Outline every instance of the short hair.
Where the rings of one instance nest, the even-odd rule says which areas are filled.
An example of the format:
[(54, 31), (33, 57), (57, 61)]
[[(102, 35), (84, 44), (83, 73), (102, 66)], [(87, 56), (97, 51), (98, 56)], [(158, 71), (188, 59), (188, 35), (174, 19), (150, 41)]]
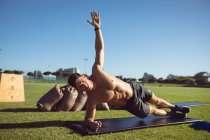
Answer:
[(74, 73), (70, 75), (68, 79), (68, 84), (76, 88), (76, 82), (77, 78), (81, 76), (82, 75), (78, 73)]

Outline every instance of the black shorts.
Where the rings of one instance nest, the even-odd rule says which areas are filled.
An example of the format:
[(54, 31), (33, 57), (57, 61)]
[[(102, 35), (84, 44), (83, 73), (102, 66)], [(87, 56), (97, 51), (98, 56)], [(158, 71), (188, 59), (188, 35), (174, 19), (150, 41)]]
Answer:
[(134, 115), (139, 117), (142, 118), (146, 117), (149, 113), (149, 106), (146, 102), (152, 98), (152, 93), (153, 95), (152, 91), (148, 89), (143, 87), (136, 83), (129, 83), (131, 86), (133, 90), (133, 96), (127, 101), (126, 105), (121, 108), (125, 110), (126, 110)]

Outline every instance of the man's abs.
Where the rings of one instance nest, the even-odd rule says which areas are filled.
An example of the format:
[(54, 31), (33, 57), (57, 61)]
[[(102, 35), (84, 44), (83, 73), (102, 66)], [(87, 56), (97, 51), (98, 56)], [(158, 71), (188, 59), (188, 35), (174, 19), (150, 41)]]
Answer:
[(122, 81), (116, 81), (117, 83), (115, 89), (113, 90), (113, 94), (112, 98), (107, 102), (111, 105), (113, 105), (122, 106), (126, 104), (127, 100), (131, 98), (133, 94), (132, 88), (131, 88), (130, 84), (126, 83)]

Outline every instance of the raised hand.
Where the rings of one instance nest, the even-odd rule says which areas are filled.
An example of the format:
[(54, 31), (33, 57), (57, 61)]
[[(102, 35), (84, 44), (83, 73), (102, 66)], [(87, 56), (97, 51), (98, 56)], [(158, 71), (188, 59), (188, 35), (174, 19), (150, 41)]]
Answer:
[(92, 11), (91, 14), (92, 20), (87, 20), (87, 22), (91, 24), (93, 26), (95, 27), (93, 28), (97, 28), (95, 29), (100, 28), (100, 23), (101, 25), (100, 21), (100, 17), (99, 13), (97, 13), (94, 11)]

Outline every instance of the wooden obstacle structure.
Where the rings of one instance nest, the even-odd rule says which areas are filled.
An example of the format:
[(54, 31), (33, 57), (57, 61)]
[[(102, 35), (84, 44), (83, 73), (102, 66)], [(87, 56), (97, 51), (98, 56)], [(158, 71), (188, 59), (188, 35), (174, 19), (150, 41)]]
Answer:
[(25, 100), (24, 91), (24, 87), (23, 76), (21, 75), (14, 74), (10, 74), (0, 73), (0, 102), (24, 102)]

